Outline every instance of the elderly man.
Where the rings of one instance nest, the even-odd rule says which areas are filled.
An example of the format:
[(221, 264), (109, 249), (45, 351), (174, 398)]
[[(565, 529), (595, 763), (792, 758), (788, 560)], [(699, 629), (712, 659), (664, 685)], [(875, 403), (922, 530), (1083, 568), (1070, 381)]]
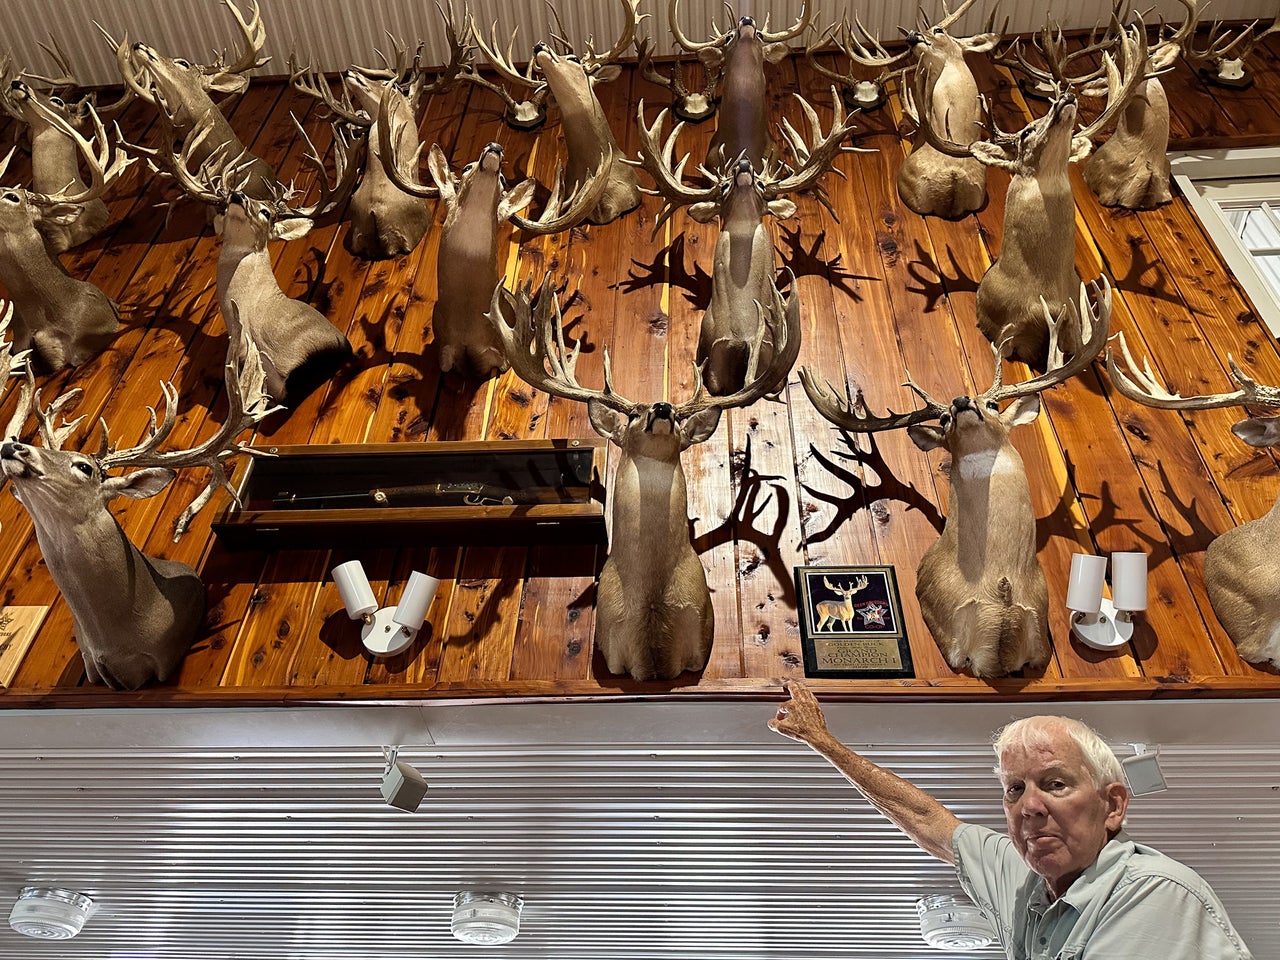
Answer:
[(1086, 724), (1064, 717), (1031, 717), (1006, 726), (994, 741), (1009, 836), (960, 821), (932, 796), (853, 752), (830, 735), (817, 699), (802, 683), (787, 683), (789, 697), (768, 725), (779, 734), (806, 743), (835, 766), (873, 805), (928, 854), (955, 866), (961, 886), (997, 925), (1006, 955), (1016, 960), (1252, 960), (1212, 889), (1190, 868), (1128, 838), (1121, 830), (1129, 798), (1118, 760), (1103, 740)]

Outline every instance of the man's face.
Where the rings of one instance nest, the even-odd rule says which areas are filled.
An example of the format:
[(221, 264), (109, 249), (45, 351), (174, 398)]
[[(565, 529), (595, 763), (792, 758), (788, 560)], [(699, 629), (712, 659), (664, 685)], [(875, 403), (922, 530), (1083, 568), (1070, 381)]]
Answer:
[(1000, 755), (1001, 777), (1004, 788), (1004, 805), (1010, 838), (1029, 868), (1044, 879), (1055, 897), (1062, 896), (1073, 881), (1091, 864), (1108, 841), (1110, 832), (1119, 830), (1128, 801), (1128, 789), (1121, 783), (1111, 783), (1099, 788), (1094, 783), (1079, 746), (1065, 730), (1049, 728), (1044, 744), (1010, 746)]

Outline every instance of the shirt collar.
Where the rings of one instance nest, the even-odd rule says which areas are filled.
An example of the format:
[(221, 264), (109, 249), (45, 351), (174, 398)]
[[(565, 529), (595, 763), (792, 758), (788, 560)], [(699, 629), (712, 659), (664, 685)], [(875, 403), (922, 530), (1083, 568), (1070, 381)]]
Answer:
[[(1066, 903), (1078, 912), (1093, 898), (1099, 885), (1110, 882), (1107, 878), (1134, 849), (1133, 843), (1125, 832), (1121, 831), (1104, 846), (1095, 860), (1072, 884), (1056, 902)], [(1040, 881), (1029, 905), (1042, 913), (1050, 904), (1049, 891), (1046, 882)]]

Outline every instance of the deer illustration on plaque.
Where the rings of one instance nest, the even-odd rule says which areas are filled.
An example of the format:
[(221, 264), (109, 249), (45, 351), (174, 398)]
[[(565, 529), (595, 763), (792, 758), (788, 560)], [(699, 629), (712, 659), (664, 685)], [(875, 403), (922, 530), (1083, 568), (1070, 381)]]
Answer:
[[(808, 368), (801, 368), (800, 378), (813, 405), (828, 420), (845, 431), (865, 433), (904, 428), (922, 451), (943, 448), (949, 453), (950, 500), (943, 534), (927, 550), (918, 564), (916, 594), (926, 624), (950, 667), (980, 676), (1001, 676), (1025, 667), (1040, 668), (1049, 657), (1047, 586), (1036, 556), (1036, 520), (1023, 461), (1009, 438), (1013, 427), (1034, 421), (1040, 410), (1039, 393), (1082, 372), (1103, 349), (1110, 331), (1111, 287), (1104, 277), (1091, 285), (1092, 303), (1084, 286), (1080, 286), (1079, 315), (1084, 318), (1086, 342), (1070, 357), (1060, 351), (1057, 336), (1069, 316), (1065, 308), (1055, 317), (1042, 305), (1051, 340), (1049, 370), (1024, 382), (1004, 384), (1002, 350), (993, 346), (995, 369), (992, 385), (977, 397), (959, 396), (947, 404), (934, 400), (909, 378), (906, 384), (924, 403), (911, 412), (879, 417), (860, 412), (861, 403), (848, 394), (842, 400), (831, 386), (820, 384)], [(1001, 410), (1003, 400), (1016, 401)]]

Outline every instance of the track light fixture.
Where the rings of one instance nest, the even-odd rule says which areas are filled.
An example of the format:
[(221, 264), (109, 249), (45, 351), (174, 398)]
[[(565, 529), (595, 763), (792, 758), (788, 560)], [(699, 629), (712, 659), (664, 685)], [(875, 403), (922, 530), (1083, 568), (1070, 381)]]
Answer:
[(412, 644), (423, 624), (439, 584), (438, 579), (416, 571), (412, 572), (398, 605), (380, 608), (359, 559), (335, 566), (331, 574), (350, 619), (364, 621), (361, 637), (366, 650), (377, 656), (391, 656), (399, 653)]
[(425, 779), (417, 769), (406, 761), (398, 759), (398, 747), (388, 747), (383, 749), (386, 759), (386, 766), (381, 785), (381, 791), (384, 801), (389, 805), (408, 812), (416, 812), (428, 789)]
[(1158, 747), (1149, 749), (1147, 745), (1142, 743), (1132, 743), (1135, 755), (1121, 759), (1121, 763), (1125, 777), (1132, 795), (1139, 796), (1165, 791), (1168, 787), (1158, 761)]

